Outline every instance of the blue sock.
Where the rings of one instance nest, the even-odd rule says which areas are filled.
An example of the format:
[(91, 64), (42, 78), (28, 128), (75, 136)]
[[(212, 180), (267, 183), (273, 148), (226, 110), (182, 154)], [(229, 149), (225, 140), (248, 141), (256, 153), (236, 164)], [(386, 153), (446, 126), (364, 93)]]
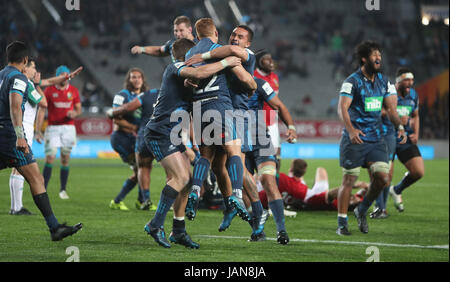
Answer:
[(343, 228), (348, 226), (348, 217), (346, 217), (338, 216), (338, 226), (339, 228)]
[(261, 201), (255, 201), (257, 202), (252, 202), (251, 204), (253, 217), (256, 218), (262, 217), (261, 216), (263, 212), (263, 207)]
[(178, 220), (174, 218), (173, 221), (173, 225), (172, 232), (175, 234), (186, 233), (185, 226), (185, 221), (183, 220)]
[(207, 176), (208, 172), (210, 168), (210, 162), (206, 159), (202, 157), (196, 162), (196, 163), (193, 170), (193, 174), (192, 185), (196, 185), (200, 187), (204, 184), (203, 183)]
[(360, 214), (365, 215), (372, 204), (373, 200), (369, 200), (368, 197), (364, 197), (363, 201), (357, 207), (360, 213)]
[[(384, 210), (386, 209), (385, 200), (385, 191), (386, 187), (379, 195), (376, 200), (376, 205), (379, 209)], [(389, 187), (388, 188), (389, 190)]]
[(242, 189), (243, 183), (243, 169), (242, 160), (240, 156), (233, 156), (228, 160), (228, 164), (227, 168), (229, 176), (231, 181), (232, 189)]
[(53, 165), (51, 164), (45, 163), (43, 171), (44, 183), (46, 190), (47, 188), (47, 186), (50, 179), (51, 178), (52, 170)]
[(386, 210), (387, 204), (389, 193), (390, 187), (388, 186), (386, 187), (385, 188), (383, 192), (384, 207)]
[(150, 199), (150, 191), (148, 190), (142, 190), (141, 193), (143, 195), (142, 198), (142, 202), (144, 202)]
[(61, 191), (66, 190), (66, 185), (68, 180), (69, 172), (69, 167), (63, 166), (61, 166), (60, 171), (60, 189)]
[(167, 213), (170, 209), (170, 208), (173, 204), (174, 203), (179, 192), (174, 189), (171, 186), (167, 185), (163, 188), (156, 212), (153, 218), (149, 224), (150, 228), (158, 228), (162, 226), (163, 226)]
[(418, 180), (416, 178), (416, 180), (411, 177), (410, 176), (409, 172), (401, 181), (401, 182), (394, 187), (394, 192), (395, 190), (396, 194), (400, 195), (404, 189), (405, 189), (411, 185)]
[(284, 207), (283, 201), (280, 198), (279, 200), (275, 200), (268, 203), (270, 209), (271, 209), (275, 222), (277, 230), (277, 232), (284, 231), (286, 231), (285, 226)]
[(115, 203), (120, 203), (126, 196), (136, 185), (137, 183), (134, 181), (130, 179), (127, 179), (124, 183), (121, 190), (114, 200)]
[(50, 204), (47, 192), (44, 192), (44, 193), (33, 196), (33, 200), (43, 216), (49, 228), (49, 229), (53, 229), (57, 227), (59, 223), (58, 222), (58, 221), (54, 215), (52, 210)]

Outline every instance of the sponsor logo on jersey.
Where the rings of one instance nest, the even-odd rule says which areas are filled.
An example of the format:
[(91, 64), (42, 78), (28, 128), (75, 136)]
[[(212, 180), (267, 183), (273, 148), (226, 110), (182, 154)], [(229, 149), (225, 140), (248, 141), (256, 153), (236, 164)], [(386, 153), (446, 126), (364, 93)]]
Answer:
[(72, 104), (72, 102), (55, 102), (54, 104), (56, 108), (64, 108), (66, 109), (71, 108)]
[(397, 110), (398, 114), (400, 117), (405, 116), (409, 116), (411, 112), (412, 108), (411, 106), (397, 106)]
[(381, 111), (382, 106), (383, 102), (383, 97), (381, 96), (379, 97), (367, 97), (365, 100), (365, 111), (368, 112)]

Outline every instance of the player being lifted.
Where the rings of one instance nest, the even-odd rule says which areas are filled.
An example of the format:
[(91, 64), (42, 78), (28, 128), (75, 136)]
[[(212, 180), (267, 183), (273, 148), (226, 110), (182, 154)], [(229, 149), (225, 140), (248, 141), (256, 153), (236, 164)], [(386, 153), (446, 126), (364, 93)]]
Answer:
[[(27, 99), (25, 106), (23, 116), (23, 125), (28, 144), (31, 149), (34, 137), (41, 144), (43, 137), (41, 130), (45, 117), (45, 112), (47, 108), (47, 101), (41, 87), (46, 87), (52, 85), (59, 84), (66, 80), (72, 78), (81, 72), (82, 67), (79, 68), (74, 72), (68, 75), (63, 75), (46, 79), (41, 79), (40, 73), (36, 71), (36, 67), (35, 60), (30, 57), (27, 65), (25, 68), (24, 75), (28, 78)], [(24, 178), (17, 170), (13, 168), (10, 178), (11, 206), (10, 214), (15, 215), (27, 215), (31, 214), (27, 209), (23, 207), (22, 201)], [(36, 117), (36, 134), (34, 133)]]
[[(227, 73), (220, 72), (208, 80), (201, 81), (199, 85), (194, 91), (193, 99), (194, 103), (193, 110), (193, 116), (194, 138), (196, 142), (201, 141), (200, 147), (201, 157), (194, 166), (193, 187), (199, 188), (203, 182), (214, 158), (217, 150), (224, 150), (227, 157), (227, 164), (226, 168), (228, 176), (223, 174), (218, 171), (217, 178), (222, 187), (226, 187), (226, 182), (228, 177), (232, 188), (232, 195), (225, 195), (228, 199), (227, 209), (236, 209), (239, 216), (247, 221), (251, 219), (242, 201), (242, 191), (244, 167), (241, 157), (241, 137), (236, 135), (236, 128), (233, 122), (234, 109), (229, 89), (227, 83)], [(186, 55), (186, 60), (197, 54), (207, 53), (222, 46), (218, 43), (218, 33), (215, 25), (212, 19), (208, 18), (202, 18), (196, 22), (195, 27), (197, 35), (200, 40), (197, 45), (190, 50)], [(238, 93), (245, 93), (247, 95), (256, 89), (256, 84), (250, 74), (241, 65), (231, 69), (232, 74), (236, 77), (234, 83), (242, 85)], [(212, 111), (216, 114), (212, 121), (205, 122), (205, 113), (210, 114)], [(214, 127), (214, 137), (206, 136), (205, 129), (210, 129)], [(217, 59), (206, 58), (206, 63), (217, 61)], [(199, 129), (196, 121), (202, 121)], [(204, 62), (193, 65), (195, 66), (206, 64)], [(221, 133), (221, 136), (217, 136), (217, 131)], [(221, 165), (225, 165), (223, 161)]]
[[(387, 186), (383, 192), (377, 200), (377, 206), (379, 209), (374, 211), (373, 217), (376, 218), (380, 215), (386, 215), (386, 204), (389, 192), (394, 200), (394, 205), (401, 213), (404, 209), (401, 195), (402, 191), (423, 177), (424, 173), (424, 164), (423, 159), (417, 145), (419, 134), (420, 123), (419, 118), (419, 106), (418, 95), (412, 87), (414, 83), (414, 75), (410, 69), (406, 68), (398, 68), (396, 75), (396, 89), (398, 94), (397, 99), (397, 110), (407, 135), (407, 139), (406, 143), (402, 144), (395, 137), (395, 129), (391, 122), (387, 119), (383, 118), (384, 126), (388, 136), (393, 136), (388, 138), (392, 139), (393, 147), (391, 159), (392, 161), (395, 153), (401, 163), (406, 167), (408, 171), (400, 183), (395, 186)], [(393, 164), (390, 173), (390, 180), (392, 179), (393, 169)]]
[[(243, 185), (246, 193), (249, 195), (252, 209), (252, 226), (254, 235), (262, 230), (258, 229), (258, 224), (253, 223), (260, 222), (263, 212), (263, 208), (258, 196), (256, 184), (251, 176), (245, 168), (245, 153), (252, 150), (251, 136), (249, 121), (250, 117), (248, 105), (248, 101), (249, 91), (239, 83), (234, 75), (230, 74), (227, 78), (234, 111), (234, 115), (238, 120), (236, 125), (237, 129), (237, 133), (242, 142), (241, 152), (241, 157), (244, 167), (244, 172)], [(220, 47), (206, 53), (193, 55), (186, 63), (188, 65), (196, 64), (211, 59), (220, 59), (231, 55), (239, 57), (242, 61), (242, 65), (249, 74), (253, 74), (255, 67), (255, 54), (249, 49), (253, 38), (253, 31), (248, 26), (240, 25), (233, 30), (229, 38), (228, 45)], [(229, 227), (233, 218), (237, 213), (236, 209), (229, 206), (228, 198), (232, 195), (232, 190), (228, 175), (226, 168), (227, 156), (223, 150), (217, 150), (214, 160), (212, 164), (213, 170), (216, 175), (221, 175), (221, 182), (219, 186), (224, 199), (225, 207), (223, 221), (219, 227), (219, 231), (223, 231)], [(205, 179), (198, 179), (198, 181), (194, 180), (193, 191), (190, 195), (187, 210), (195, 216), (200, 187), (197, 185)], [(194, 175), (198, 175), (197, 171), (202, 167), (197, 165), (194, 169)]]
[[(124, 182), (121, 190), (117, 196), (110, 203), (110, 208), (125, 211), (129, 210), (123, 201), (126, 196), (137, 184), (137, 170), (135, 154), (136, 134), (141, 117), (141, 110), (139, 109), (132, 112), (127, 113), (122, 116), (113, 119), (114, 125), (114, 131), (111, 136), (110, 140), (112, 147), (120, 156), (123, 162), (129, 164), (133, 171), (133, 174)], [(113, 108), (119, 107), (137, 97), (148, 90), (148, 86), (145, 79), (143, 71), (137, 68), (131, 68), (127, 74), (124, 83), (124, 89), (119, 92), (114, 98), (113, 103)], [(139, 187), (138, 196), (137, 208), (141, 208), (141, 204), (144, 204), (143, 196), (141, 192), (141, 187)]]
[(359, 228), (362, 233), (368, 233), (368, 226), (366, 216), (367, 211), (373, 202), (387, 185), (389, 170), (387, 147), (381, 132), (381, 111), (384, 104), (388, 117), (398, 130), (398, 136), (403, 144), (406, 140), (404, 128), (396, 111), (397, 100), (395, 87), (389, 83), (381, 73), (381, 48), (378, 43), (371, 41), (365, 41), (356, 46), (356, 55), (359, 61), (360, 68), (345, 80), (340, 91), (338, 107), (338, 114), (345, 127), (343, 131), (340, 147), (340, 165), (343, 169), (343, 180), (338, 196), (338, 228), (336, 232), (339, 235), (350, 235), (348, 228), (347, 211), (352, 189), (360, 173), (360, 167), (368, 168), (370, 179), (370, 185), (367, 193), (360, 205), (353, 210), (357, 219)]
[(160, 245), (166, 248), (172, 247), (166, 238), (163, 225), (168, 211), (174, 204), (174, 217), (172, 233), (168, 239), (172, 242), (181, 244), (191, 248), (199, 248), (198, 244), (192, 241), (185, 229), (184, 219), (186, 203), (191, 185), (190, 183), (192, 175), (190, 169), (190, 161), (184, 153), (186, 147), (181, 141), (177, 144), (172, 143), (173, 134), (172, 130), (178, 124), (170, 119), (174, 112), (185, 114), (189, 126), (189, 115), (188, 111), (191, 107), (192, 91), (184, 86), (184, 78), (198, 80), (205, 79), (227, 67), (234, 67), (240, 65), (240, 60), (234, 56), (213, 64), (209, 64), (195, 68), (185, 66), (183, 62), (187, 51), (195, 45), (190, 39), (178, 39), (173, 46), (173, 52), (176, 62), (168, 65), (164, 72), (159, 95), (151, 118), (145, 129), (145, 140), (146, 144), (158, 162), (160, 162), (166, 172), (167, 182), (161, 193), (157, 210), (152, 220), (145, 225), (145, 230)]
[(27, 65), (29, 56), (27, 47), (24, 43), (16, 41), (7, 46), (6, 53), (7, 65), (4, 69), (0, 71), (0, 170), (10, 167), (16, 168), (29, 184), (34, 201), (44, 218), (48, 227), (53, 241), (58, 241), (75, 233), (83, 227), (81, 223), (71, 226), (59, 223), (52, 210), (48, 196), (44, 184), (44, 180), (40, 172), (26, 139), (23, 126), (23, 116), (24, 106), (27, 100), (28, 80), (22, 73)]
[(175, 40), (179, 39), (184, 38), (197, 42), (196, 38), (192, 35), (192, 27), (191, 22), (189, 18), (185, 16), (179, 16), (174, 20), (173, 27), (173, 33), (175, 38), (168, 41), (162, 46), (133, 46), (131, 50), (131, 54), (146, 54), (152, 56), (159, 57), (163, 57), (171, 55), (173, 62), (174, 60), (172, 53), (172, 47)]

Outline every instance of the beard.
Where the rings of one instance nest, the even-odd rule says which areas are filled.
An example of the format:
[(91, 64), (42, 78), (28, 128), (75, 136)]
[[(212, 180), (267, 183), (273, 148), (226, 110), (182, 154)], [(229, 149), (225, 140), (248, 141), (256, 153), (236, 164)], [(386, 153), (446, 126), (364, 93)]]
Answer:
[(375, 64), (376, 63), (368, 60), (364, 65), (365, 69), (366, 70), (368, 74), (373, 75), (371, 74), (376, 74), (382, 71), (382, 68), (381, 63), (379, 68), (376, 68)]

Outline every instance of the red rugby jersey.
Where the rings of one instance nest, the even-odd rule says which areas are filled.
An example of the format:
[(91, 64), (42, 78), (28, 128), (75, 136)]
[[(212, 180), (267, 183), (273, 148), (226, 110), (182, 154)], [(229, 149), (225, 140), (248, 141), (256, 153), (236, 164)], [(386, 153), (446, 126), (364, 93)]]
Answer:
[(304, 183), (303, 182), (298, 180), (283, 173), (280, 173), (278, 186), (280, 193), (286, 192), (293, 197), (297, 199), (304, 200), (308, 189), (308, 186)]
[(67, 118), (67, 112), (73, 110), (74, 110), (74, 105), (80, 103), (80, 98), (78, 90), (75, 86), (69, 84), (65, 89), (59, 89), (54, 86), (50, 86), (45, 89), (44, 93), (46, 97), (48, 104), (48, 125), (74, 125), (75, 123), (73, 119)]
[[(279, 80), (278, 75), (273, 72), (272, 72), (268, 74), (263, 72), (257, 68), (256, 70), (255, 68), (254, 76), (258, 78), (262, 79), (269, 83), (269, 84), (273, 89), (278, 96), (279, 88)], [(274, 124), (275, 120), (276, 114), (272, 114), (273, 116), (271, 119), (271, 112), (274, 111), (265, 101), (262, 109), (265, 110), (265, 121), (267, 126), (272, 125)]]

